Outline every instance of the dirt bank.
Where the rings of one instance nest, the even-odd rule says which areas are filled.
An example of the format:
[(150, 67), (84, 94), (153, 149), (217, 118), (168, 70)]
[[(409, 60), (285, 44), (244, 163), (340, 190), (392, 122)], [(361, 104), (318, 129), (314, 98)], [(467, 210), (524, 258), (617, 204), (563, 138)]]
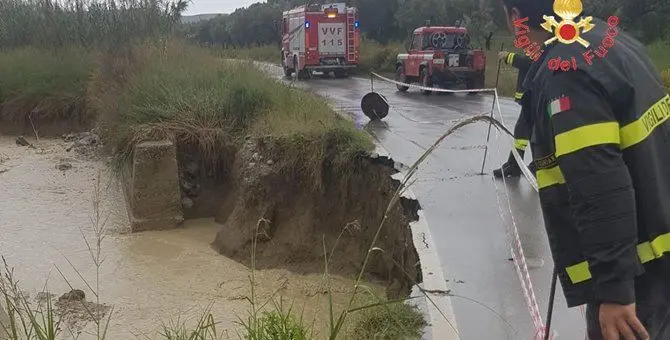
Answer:
[[(220, 170), (227, 175), (215, 178), (189, 153), (180, 152), (180, 173), (185, 215), (192, 217), (214, 217), (222, 225), (213, 244), (220, 253), (244, 263), (249, 264), (253, 238), (258, 227), (257, 266), (261, 268), (285, 268), (298, 273), (324, 273), (324, 239), (329, 253), (340, 234), (340, 240), (334, 253), (331, 271), (352, 278), (358, 272), (398, 184), (390, 175), (397, 172), (387, 159), (364, 156), (355, 157), (345, 166), (336, 164), (327, 156), (331, 153), (326, 151), (316, 174), (300, 170), (296, 163), (308, 162), (308, 154), (299, 160), (289, 156), (281, 142), (271, 138), (247, 140), (237, 152), (230, 152), (231, 161), (227, 170)], [(386, 283), (389, 297), (407, 296), (413, 283), (421, 279), (417, 253), (413, 245), (409, 221), (416, 218), (417, 203), (402, 199), (402, 203), (391, 208), (376, 245), (381, 250), (374, 253), (365, 271)]]
[[(91, 285), (95, 285), (96, 269), (83, 237), (94, 244), (95, 237), (91, 220), (95, 216), (91, 203), (93, 197), (100, 197), (100, 215), (106, 221), (102, 246), (103, 263), (100, 269), (100, 303), (111, 308), (111, 321), (107, 339), (164, 339), (157, 334), (163, 323), (182, 321), (191, 326), (209, 305), (217, 323), (217, 329), (227, 333), (232, 340), (239, 329), (238, 317), (246, 318), (249, 306), (245, 299), (249, 294), (249, 268), (238, 261), (231, 260), (212, 249), (210, 244), (222, 226), (211, 219), (188, 219), (182, 228), (164, 231), (131, 233), (121, 187), (104, 162), (79, 153), (73, 143), (58, 139), (40, 139), (25, 137), (35, 148), (17, 145), (14, 137), (0, 136), (0, 201), (9, 203), (0, 205), (0, 252), (15, 269), (15, 274), (32, 302), (45, 288), (57, 297), (71, 289), (55, 268), (59, 268), (74, 287), (85, 290), (87, 300), (94, 301), (95, 297), (70, 265), (70, 262)], [(294, 303), (294, 310), (304, 313), (304, 320), (320, 334), (327, 328), (327, 298), (323, 293), (326, 287), (321, 273), (301, 274), (282, 268), (257, 270), (256, 275), (256, 293), (259, 300), (265, 302), (277, 292), (284, 297), (285, 303)], [(336, 313), (346, 306), (352, 288), (350, 277), (334, 275), (331, 282)], [(79, 340), (95, 339), (89, 333), (95, 324), (75, 319), (83, 329)], [(99, 192), (94, 189), (98, 173), (102, 176)], [(59, 339), (71, 339), (64, 328)], [(380, 292), (383, 288), (373, 282), (372, 287)]]

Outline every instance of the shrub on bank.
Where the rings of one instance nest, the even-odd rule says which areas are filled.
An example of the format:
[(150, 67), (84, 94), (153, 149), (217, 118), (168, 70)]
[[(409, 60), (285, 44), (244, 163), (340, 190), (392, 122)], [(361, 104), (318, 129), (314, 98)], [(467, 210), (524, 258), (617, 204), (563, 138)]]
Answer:
[(381, 44), (372, 40), (362, 39), (360, 45), (360, 71), (367, 71), (374, 70), (377, 72), (395, 72), (397, 57), (398, 54), (405, 52), (405, 47), (400, 42), (393, 42), (386, 45)]
[(420, 311), (416, 306), (401, 302), (395, 302), (361, 310), (352, 315), (352, 325), (350, 331), (350, 338), (359, 339), (421, 339), (422, 333), (422, 329), (427, 325)]
[[(309, 161), (318, 162), (324, 155), (324, 143), (334, 143), (337, 149), (333, 157), (343, 160), (373, 147), (371, 140), (364, 132), (357, 130), (353, 123), (336, 114), (325, 101), (316, 98), (309, 94), (273, 80), (249, 62), (237, 61), (224, 61), (205, 50), (175, 42), (162, 46), (146, 44), (132, 49), (132, 59), (118, 83), (110, 84), (108, 75), (100, 74), (92, 89), (96, 96), (92, 101), (105, 122), (110, 122), (104, 132), (115, 145), (120, 159), (127, 159), (131, 154), (132, 146), (145, 139), (167, 138), (198, 148), (204, 160), (216, 165), (223, 155), (221, 149), (228, 146), (236, 146), (246, 137), (273, 137), (284, 140), (290, 154), (300, 159), (304, 166), (310, 166)], [(118, 105), (106, 105), (113, 102)]]
[(82, 122), (91, 118), (85, 104), (86, 84), (94, 66), (90, 53), (82, 49), (73, 47), (60, 50), (56, 52), (27, 47), (0, 53), (0, 121), (22, 124), (27, 119), (31, 119), (35, 122), (63, 120), (73, 122)]

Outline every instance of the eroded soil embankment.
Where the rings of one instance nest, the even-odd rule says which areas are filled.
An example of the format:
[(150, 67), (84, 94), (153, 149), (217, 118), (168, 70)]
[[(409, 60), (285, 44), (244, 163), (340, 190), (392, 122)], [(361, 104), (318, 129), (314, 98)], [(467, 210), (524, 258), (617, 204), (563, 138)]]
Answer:
[(72, 133), (78, 133), (88, 131), (94, 125), (92, 117), (87, 116), (83, 113), (84, 109), (79, 107), (71, 107), (62, 117), (52, 112), (42, 112), (34, 108), (30, 114), (12, 117), (0, 107), (0, 135), (20, 135), (46, 137), (58, 137), (65, 134)]
[(389, 160), (380, 157), (358, 156), (345, 166), (338, 166), (325, 154), (317, 173), (297, 170), (295, 157), (289, 156), (277, 140), (267, 139), (248, 139), (238, 151), (230, 150), (230, 165), (218, 179), (202, 167), (194, 151), (183, 147), (178, 152), (185, 218), (214, 216), (222, 225), (212, 245), (221, 253), (244, 263), (250, 263), (254, 235), (257, 235), (256, 266), (260, 268), (283, 268), (302, 273), (322, 273), (324, 269), (324, 243), (329, 254), (339, 237), (330, 265), (330, 272), (353, 277), (357, 274), (382, 220), (387, 216), (375, 247), (380, 249), (372, 253), (365, 272), (386, 282), (389, 297), (408, 296), (411, 286), (421, 279), (418, 256), (413, 244), (409, 221), (416, 218), (417, 203), (403, 199), (386, 211), (399, 183), (390, 177), (397, 172)]

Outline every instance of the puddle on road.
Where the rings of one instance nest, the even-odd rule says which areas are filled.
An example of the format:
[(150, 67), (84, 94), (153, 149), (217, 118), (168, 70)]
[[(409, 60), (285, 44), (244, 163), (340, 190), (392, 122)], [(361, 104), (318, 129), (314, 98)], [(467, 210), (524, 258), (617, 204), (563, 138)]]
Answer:
[[(216, 330), (227, 329), (231, 338), (236, 338), (238, 316), (246, 319), (248, 307), (245, 297), (249, 292), (249, 269), (243, 265), (218, 254), (209, 247), (216, 234), (217, 224), (210, 219), (187, 221), (183, 229), (131, 234), (121, 188), (101, 161), (77, 159), (66, 151), (67, 144), (59, 140), (31, 140), (36, 149), (16, 145), (13, 138), (0, 135), (0, 171), (0, 216), (0, 252), (14, 269), (22, 288), (33, 298), (47, 286), (57, 296), (71, 290), (56, 268), (60, 269), (74, 287), (86, 291), (87, 300), (94, 300), (93, 295), (68, 263), (66, 257), (91, 285), (95, 285), (96, 270), (83, 238), (94, 244), (93, 219), (93, 203), (97, 175), (101, 175), (101, 217), (106, 221), (102, 252), (104, 260), (100, 269), (100, 303), (113, 306), (113, 310), (108, 339), (155, 339), (162, 324), (178, 319), (193, 324), (209, 304), (213, 303), (212, 312), (219, 323)], [(304, 321), (324, 330), (327, 315), (322, 274), (300, 275), (281, 269), (257, 271), (257, 293), (263, 302), (277, 290), (299, 313), (304, 307)], [(335, 303), (343, 303), (348, 297), (352, 280), (335, 276), (332, 281)], [(86, 333), (94, 325), (90, 323), (79, 339), (94, 338)], [(62, 164), (71, 163), (71, 168)]]

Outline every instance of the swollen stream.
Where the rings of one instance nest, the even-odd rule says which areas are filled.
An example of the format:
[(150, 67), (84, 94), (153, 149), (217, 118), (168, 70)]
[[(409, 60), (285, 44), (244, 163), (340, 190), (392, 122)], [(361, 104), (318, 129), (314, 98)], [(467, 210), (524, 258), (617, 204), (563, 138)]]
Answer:
[[(194, 324), (211, 303), (218, 330), (226, 338), (237, 338), (239, 316), (246, 321), (249, 305), (245, 298), (249, 293), (249, 268), (216, 253), (210, 246), (218, 228), (214, 220), (195, 220), (186, 222), (184, 229), (130, 234), (128, 217), (120, 186), (102, 161), (81, 159), (66, 151), (67, 144), (60, 140), (30, 140), (37, 148), (16, 145), (13, 138), (0, 135), (0, 253), (15, 270), (21, 289), (28, 293), (33, 301), (39, 292), (48, 291), (58, 296), (71, 289), (56, 268), (60, 270), (74, 288), (85, 290), (87, 301), (95, 301), (95, 297), (73, 268), (94, 288), (96, 284), (96, 268), (83, 237), (95, 248), (95, 210), (92, 206), (96, 196), (100, 199), (100, 220), (104, 222), (102, 249), (103, 262), (99, 270), (100, 303), (114, 307), (107, 339), (158, 339), (161, 325), (179, 321)], [(305, 323), (324, 329), (327, 307), (322, 274), (300, 275), (281, 269), (257, 271), (257, 294), (264, 303), (276, 290), (284, 297), (285, 304), (294, 303), (294, 310), (304, 310)], [(334, 276), (335, 304), (345, 302), (352, 281)], [(96, 327), (89, 321), (78, 339), (94, 339), (90, 332)], [(70, 338), (68, 331), (63, 329), (63, 338)], [(100, 176), (100, 189), (96, 190), (97, 177)]]

